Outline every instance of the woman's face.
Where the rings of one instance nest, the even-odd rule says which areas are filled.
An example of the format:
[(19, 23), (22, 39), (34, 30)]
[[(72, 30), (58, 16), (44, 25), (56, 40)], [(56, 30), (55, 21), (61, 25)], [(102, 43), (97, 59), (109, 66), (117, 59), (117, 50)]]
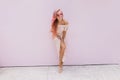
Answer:
[(57, 18), (60, 22), (63, 18), (63, 12), (61, 10), (57, 12)]

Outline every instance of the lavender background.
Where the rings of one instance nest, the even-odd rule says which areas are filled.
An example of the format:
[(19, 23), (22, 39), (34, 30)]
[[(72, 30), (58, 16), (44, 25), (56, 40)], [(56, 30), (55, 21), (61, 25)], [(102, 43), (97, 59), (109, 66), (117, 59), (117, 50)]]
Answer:
[(101, 64), (120, 63), (120, 8), (120, 4), (119, 6), (120, 1), (118, 0), (58, 0), (25, 0), (0, 0), (0, 66), (23, 66), (44, 65), (56, 65), (57, 63), (57, 55), (55, 47), (54, 42), (51, 37), (50, 28), (50, 22), (52, 15), (52, 13), (54, 10), (59, 8), (63, 10), (64, 14), (64, 18), (70, 22), (68, 32), (66, 38), (66, 42), (67, 46), (66, 51), (66, 56), (65, 65), (71, 65), (92, 64)]

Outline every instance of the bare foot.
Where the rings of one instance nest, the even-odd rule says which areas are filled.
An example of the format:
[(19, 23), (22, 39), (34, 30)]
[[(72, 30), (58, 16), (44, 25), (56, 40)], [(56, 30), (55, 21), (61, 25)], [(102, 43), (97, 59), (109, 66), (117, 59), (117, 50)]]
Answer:
[(59, 67), (59, 71), (57, 72), (62, 73), (63, 71), (62, 67)]
[(57, 72), (62, 73), (63, 69), (63, 64), (62, 60), (59, 64), (59, 71)]

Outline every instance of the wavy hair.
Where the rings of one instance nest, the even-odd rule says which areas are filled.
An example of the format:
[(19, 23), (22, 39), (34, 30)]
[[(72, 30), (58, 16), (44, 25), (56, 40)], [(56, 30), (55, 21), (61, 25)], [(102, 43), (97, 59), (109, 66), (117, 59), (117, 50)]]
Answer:
[(58, 11), (59, 13), (60, 9), (56, 10), (53, 12), (53, 14), (51, 24), (51, 26), (52, 38), (55, 38), (57, 34), (57, 28), (58, 24), (57, 13)]

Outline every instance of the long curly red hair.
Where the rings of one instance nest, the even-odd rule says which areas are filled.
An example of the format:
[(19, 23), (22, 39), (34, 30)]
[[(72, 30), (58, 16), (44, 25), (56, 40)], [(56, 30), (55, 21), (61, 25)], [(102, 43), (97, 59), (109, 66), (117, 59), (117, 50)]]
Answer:
[(57, 13), (58, 11), (59, 13), (60, 9), (56, 10), (53, 12), (53, 14), (51, 24), (51, 26), (52, 38), (55, 38), (57, 33), (57, 28), (58, 24)]

